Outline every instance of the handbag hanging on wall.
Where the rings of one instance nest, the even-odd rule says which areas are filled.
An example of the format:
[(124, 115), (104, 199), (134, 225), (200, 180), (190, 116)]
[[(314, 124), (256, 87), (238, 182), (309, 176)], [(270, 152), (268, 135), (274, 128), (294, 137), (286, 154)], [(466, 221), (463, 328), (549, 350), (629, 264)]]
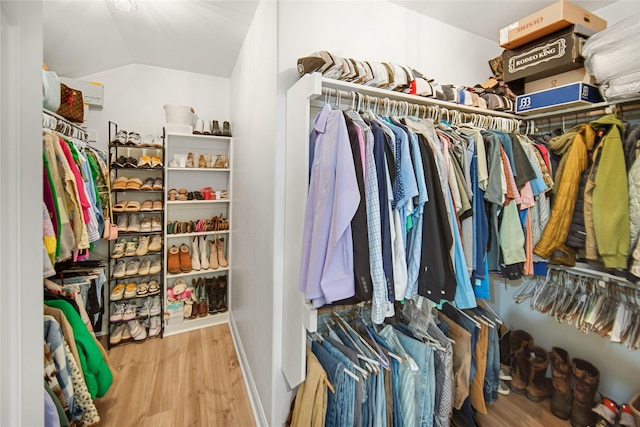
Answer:
[(61, 93), (60, 106), (56, 113), (65, 118), (73, 122), (80, 123), (84, 122), (84, 105), (82, 92), (78, 90), (70, 88), (62, 82), (60, 88)]

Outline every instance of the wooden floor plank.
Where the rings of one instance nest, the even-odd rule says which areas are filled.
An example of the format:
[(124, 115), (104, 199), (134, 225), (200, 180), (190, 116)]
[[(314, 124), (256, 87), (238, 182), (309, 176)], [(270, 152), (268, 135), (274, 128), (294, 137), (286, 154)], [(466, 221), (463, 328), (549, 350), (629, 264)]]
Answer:
[(550, 400), (548, 399), (542, 402), (534, 402), (522, 395), (511, 393), (508, 395), (500, 395), (498, 401), (488, 407), (488, 412), (486, 415), (478, 414), (477, 419), (481, 427), (569, 427), (571, 422), (562, 420), (554, 416), (550, 410)]
[(101, 426), (109, 427), (144, 426), (195, 426), (219, 427), (238, 426), (247, 427), (256, 426), (228, 325), (223, 324), (160, 339), (155, 339), (139, 344), (130, 344), (114, 347), (109, 352), (110, 360), (119, 375), (106, 396), (95, 401), (101, 417)]

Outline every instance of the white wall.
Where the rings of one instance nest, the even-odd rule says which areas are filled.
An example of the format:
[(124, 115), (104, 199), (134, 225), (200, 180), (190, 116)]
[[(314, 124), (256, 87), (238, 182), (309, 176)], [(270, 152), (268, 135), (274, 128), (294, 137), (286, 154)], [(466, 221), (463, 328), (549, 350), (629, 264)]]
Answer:
[(594, 13), (607, 21), (608, 27), (632, 15), (640, 13), (640, 2), (636, 0), (620, 0), (597, 10)]
[(277, 251), (274, 227), (275, 217), (274, 211), (279, 195), (274, 176), (280, 168), (277, 157), (275, 94), (276, 96), (276, 60), (277, 2), (261, 1), (231, 76), (231, 115), (234, 127), (234, 195), (232, 231), (233, 235), (233, 282), (231, 288), (231, 326), (236, 328), (241, 361), (245, 363), (250, 383), (250, 395), (258, 407), (258, 425), (280, 425), (284, 420), (280, 414), (274, 414), (273, 404), (280, 396), (274, 392), (274, 371), (279, 371), (279, 357), (273, 353), (279, 351), (277, 322), (273, 318), (279, 314), (274, 311), (278, 293), (274, 285), (274, 261)]
[(164, 104), (190, 105), (200, 117), (211, 120), (216, 119), (222, 126), (222, 121), (229, 119), (229, 103), (230, 79), (140, 64), (131, 64), (80, 78), (81, 80), (96, 81), (104, 84), (104, 106), (102, 110), (90, 109), (84, 120), (88, 127), (97, 131), (99, 147), (106, 150), (108, 139), (108, 121), (116, 122), (119, 128), (144, 134), (162, 134), (162, 128), (165, 123)]
[(487, 60), (500, 54), (502, 50), (493, 42), (386, 1), (374, 0), (330, 1), (306, 1), (284, 0), (280, 2), (279, 19), (279, 70), (295, 81), (296, 58), (307, 56), (322, 49), (359, 60), (392, 62), (412, 67), (442, 84), (473, 85), (484, 82), (491, 74)]
[(42, 110), (41, 68), (42, 58), (42, 2), (1, 1), (0, 6), (0, 192), (0, 234), (2, 241), (0, 248), (0, 268), (2, 272), (0, 306), (0, 426), (44, 426), (43, 400), (44, 396), (43, 372), (42, 263)]

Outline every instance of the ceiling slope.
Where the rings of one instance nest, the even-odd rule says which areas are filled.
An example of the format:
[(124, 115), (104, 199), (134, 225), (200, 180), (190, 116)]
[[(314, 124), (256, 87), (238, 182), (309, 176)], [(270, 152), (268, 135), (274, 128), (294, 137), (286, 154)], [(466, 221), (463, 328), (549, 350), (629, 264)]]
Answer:
[(79, 77), (133, 63), (151, 65), (229, 78), (259, 1), (206, 1), (202, 0), (160, 1), (141, 0), (136, 11), (129, 13), (114, 9), (112, 0), (44, 0), (44, 60), (50, 69), (63, 76)]

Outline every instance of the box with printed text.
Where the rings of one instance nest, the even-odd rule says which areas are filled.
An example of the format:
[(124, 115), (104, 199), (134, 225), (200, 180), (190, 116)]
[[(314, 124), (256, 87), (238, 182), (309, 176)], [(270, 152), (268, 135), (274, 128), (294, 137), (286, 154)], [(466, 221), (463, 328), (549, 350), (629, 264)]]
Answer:
[(516, 100), (516, 114), (526, 114), (537, 113), (587, 104), (602, 102), (603, 99), (597, 87), (580, 82), (576, 82), (571, 84), (518, 96)]

